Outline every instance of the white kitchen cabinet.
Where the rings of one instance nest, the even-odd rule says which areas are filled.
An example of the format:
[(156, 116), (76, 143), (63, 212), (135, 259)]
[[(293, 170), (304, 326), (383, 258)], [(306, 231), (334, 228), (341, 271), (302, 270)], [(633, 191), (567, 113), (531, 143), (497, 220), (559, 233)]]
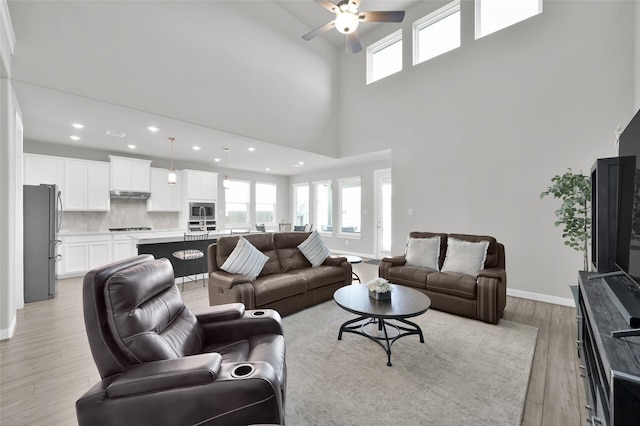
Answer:
[(151, 178), (150, 167), (151, 161), (138, 159), (114, 156), (109, 156), (110, 160), (110, 191), (126, 191), (151, 192)]
[(63, 208), (66, 211), (108, 211), (110, 207), (109, 182), (109, 163), (83, 160), (64, 159), (64, 175)]
[(127, 235), (121, 234), (114, 234), (113, 237), (112, 251), (113, 255), (111, 261), (113, 262), (131, 257), (137, 255), (137, 252), (134, 241)]
[(183, 191), (186, 191), (188, 201), (189, 200), (204, 201), (216, 201), (217, 197), (217, 181), (218, 173), (190, 170), (183, 170)]
[(179, 212), (182, 208), (182, 173), (176, 170), (176, 184), (170, 185), (167, 183), (168, 169), (151, 168), (151, 196), (147, 200), (147, 211), (166, 212)]
[(54, 184), (58, 185), (61, 190), (63, 189), (64, 173), (64, 159), (60, 157), (25, 153), (23, 159), (24, 168), (23, 173), (24, 184), (27, 185)]
[(100, 266), (105, 265), (111, 262), (111, 235), (103, 234), (97, 235), (75, 236), (59, 236), (62, 242), (60, 252), (62, 256), (60, 268), (58, 270), (58, 277), (61, 278), (83, 275), (90, 270)]

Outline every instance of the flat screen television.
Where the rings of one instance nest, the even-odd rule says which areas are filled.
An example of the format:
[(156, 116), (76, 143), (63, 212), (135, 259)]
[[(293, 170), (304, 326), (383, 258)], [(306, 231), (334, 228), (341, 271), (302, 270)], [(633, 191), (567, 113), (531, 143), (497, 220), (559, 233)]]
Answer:
[(612, 300), (632, 328), (640, 330), (640, 169), (640, 110), (635, 116), (621, 134), (619, 140), (618, 175), (617, 190), (616, 221), (615, 264), (618, 271), (610, 277), (605, 279)]
[(620, 135), (619, 144), (618, 186), (617, 207), (617, 223), (615, 263), (618, 268), (626, 273), (635, 283), (640, 285), (640, 110)]

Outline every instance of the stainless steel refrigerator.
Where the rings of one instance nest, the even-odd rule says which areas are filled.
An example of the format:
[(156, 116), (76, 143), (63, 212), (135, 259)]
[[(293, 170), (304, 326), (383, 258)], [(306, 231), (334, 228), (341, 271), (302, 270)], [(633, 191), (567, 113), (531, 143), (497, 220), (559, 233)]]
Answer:
[(24, 230), (24, 302), (32, 302), (54, 298), (57, 290), (56, 277), (56, 263), (61, 257), (57, 250), (61, 241), (57, 239), (62, 219), (62, 209), (61, 194), (56, 185), (41, 184), (37, 186), (25, 185), (23, 192)]

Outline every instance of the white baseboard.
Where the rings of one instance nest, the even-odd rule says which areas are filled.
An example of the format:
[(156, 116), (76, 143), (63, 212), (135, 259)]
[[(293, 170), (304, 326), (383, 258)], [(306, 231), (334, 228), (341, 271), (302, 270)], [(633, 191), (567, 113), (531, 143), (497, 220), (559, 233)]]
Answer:
[(10, 327), (7, 329), (0, 329), (0, 340), (4, 340), (9, 339), (14, 335), (16, 324), (16, 316), (14, 315), (12, 319)]
[(511, 296), (539, 301), (549, 303), (572, 307), (575, 307), (575, 302), (573, 298), (565, 298), (537, 293), (520, 290), (512, 289), (507, 288), (507, 295)]

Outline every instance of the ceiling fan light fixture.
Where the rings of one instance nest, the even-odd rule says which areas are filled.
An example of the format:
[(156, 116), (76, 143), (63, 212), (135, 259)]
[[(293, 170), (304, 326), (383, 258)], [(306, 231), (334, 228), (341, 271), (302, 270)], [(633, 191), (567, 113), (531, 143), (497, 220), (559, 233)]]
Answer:
[(350, 34), (356, 30), (360, 21), (358, 15), (350, 12), (338, 12), (335, 21), (335, 27), (340, 33), (345, 34)]

